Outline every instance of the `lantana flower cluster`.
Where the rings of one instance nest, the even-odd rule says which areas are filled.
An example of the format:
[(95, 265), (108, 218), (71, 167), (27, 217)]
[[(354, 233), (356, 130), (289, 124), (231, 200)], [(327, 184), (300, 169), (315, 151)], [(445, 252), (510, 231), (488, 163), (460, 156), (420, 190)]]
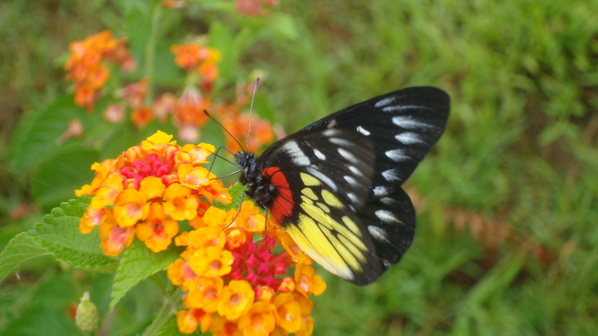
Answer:
[(104, 85), (110, 76), (110, 72), (106, 66), (106, 62), (110, 61), (121, 66), (121, 70), (128, 71), (133, 69), (135, 65), (134, 61), (127, 48), (125, 39), (118, 39), (113, 37), (111, 32), (107, 30), (88, 37), (81, 41), (74, 41), (69, 46), (71, 53), (64, 67), (68, 72), (67, 79), (73, 81), (75, 86), (75, 103), (92, 111), (93, 104), (99, 96), (99, 91)]
[[(246, 200), (239, 209), (225, 211), (212, 206), (205, 213), (202, 219), (203, 226), (175, 238), (176, 245), (187, 246), (180, 259), (168, 267), (168, 276), (172, 283), (181, 287), (185, 295), (183, 302), (185, 309), (176, 314), (179, 330), (184, 333), (192, 333), (198, 329), (202, 332), (209, 331), (216, 335), (290, 335), (310, 335), (313, 329), (313, 319), (309, 316), (313, 305), (309, 298), (311, 294), (319, 295), (325, 290), (325, 284), (309, 264), (309, 259), (299, 251), (290, 238), (275, 222), (270, 221), (266, 230), (266, 218), (252, 202)], [(273, 253), (277, 239), (289, 248), (278, 254)], [(290, 266), (295, 266), (294, 275), (288, 275)]]
[[(159, 131), (140, 144), (129, 149), (116, 159), (93, 164), (96, 175), (92, 183), (77, 191), (77, 195), (94, 195), (80, 223), (81, 233), (90, 233), (96, 225), (100, 227), (101, 247), (106, 255), (117, 256), (136, 237), (154, 252), (162, 251), (173, 243), (185, 248), (180, 257), (167, 268), (169, 280), (183, 291), (182, 308), (177, 315), (178, 330), (186, 334), (209, 331), (214, 335), (311, 335), (314, 321), (310, 316), (313, 304), (309, 296), (322, 294), (326, 286), (310, 265), (311, 261), (271, 216), (266, 216), (250, 200), (228, 210), (221, 209), (214, 202), (231, 203), (231, 197), (221, 181), (206, 169), (207, 157), (215, 151), (213, 145), (205, 144), (179, 146), (165, 133)], [(190, 230), (179, 232), (181, 227), (189, 226)]]
[(96, 225), (100, 227), (101, 247), (106, 255), (116, 256), (126, 247), (130, 245), (135, 236), (154, 252), (165, 250), (179, 231), (178, 221), (188, 220), (193, 227), (213, 200), (230, 203), (231, 197), (221, 181), (205, 167), (206, 159), (214, 150), (213, 145), (205, 144), (180, 146), (170, 141), (173, 137), (163, 132), (158, 132), (140, 144), (130, 148), (116, 159), (109, 159), (91, 166), (95, 172), (95, 177), (90, 185), (86, 185), (76, 192), (77, 196), (84, 195), (95, 195), (81, 220), (80, 229), (81, 233), (90, 233)]
[(171, 51), (175, 56), (175, 63), (180, 67), (190, 72), (195, 72), (201, 76), (203, 80), (209, 83), (213, 82), (218, 76), (218, 69), (216, 65), (222, 56), (219, 51), (210, 47), (201, 44), (196, 42), (189, 42), (178, 45), (174, 45), (171, 47)]
[[(117, 101), (110, 102), (103, 112), (104, 118), (111, 123), (118, 123), (123, 121), (128, 114), (132, 123), (139, 128), (143, 128), (155, 120), (163, 124), (172, 117), (172, 122), (179, 128), (178, 137), (188, 142), (196, 142), (201, 136), (200, 129), (210, 120), (204, 111), (212, 112), (236, 138), (244, 138), (249, 122), (249, 115), (240, 111), (248, 105), (252, 84), (242, 84), (238, 86), (236, 101), (214, 103), (211, 95), (214, 81), (219, 77), (218, 65), (221, 55), (219, 51), (202, 43), (196, 42), (188, 42), (172, 46), (170, 50), (174, 55), (174, 62), (187, 72), (187, 85), (180, 96), (167, 91), (156, 97), (152, 97), (153, 85), (146, 77), (128, 84), (112, 92)], [(123, 71), (131, 70), (135, 64), (128, 50), (125, 40), (114, 38), (110, 31), (104, 31), (79, 41), (74, 41), (70, 46), (71, 54), (64, 67), (68, 72), (67, 78), (75, 83), (75, 103), (91, 111), (110, 75), (106, 62), (110, 61), (120, 64)], [(252, 121), (255, 136), (251, 138), (247, 146), (249, 150), (256, 151), (266, 144), (271, 143), (274, 139), (273, 127), (269, 121), (253, 116)], [(80, 136), (84, 131), (81, 123), (75, 120), (73, 124), (80, 126), (64, 136)], [(228, 138), (227, 145), (231, 150), (238, 150), (238, 145)]]

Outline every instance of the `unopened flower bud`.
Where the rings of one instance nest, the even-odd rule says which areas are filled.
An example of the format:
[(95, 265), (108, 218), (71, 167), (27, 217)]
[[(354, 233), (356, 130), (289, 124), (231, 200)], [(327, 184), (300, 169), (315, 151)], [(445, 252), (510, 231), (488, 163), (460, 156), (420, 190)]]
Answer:
[(98, 326), (98, 312), (96, 307), (94, 303), (89, 300), (89, 292), (85, 292), (81, 298), (81, 300), (76, 310), (76, 319), (75, 317), (77, 327), (84, 333), (88, 332), (92, 332), (96, 330)]

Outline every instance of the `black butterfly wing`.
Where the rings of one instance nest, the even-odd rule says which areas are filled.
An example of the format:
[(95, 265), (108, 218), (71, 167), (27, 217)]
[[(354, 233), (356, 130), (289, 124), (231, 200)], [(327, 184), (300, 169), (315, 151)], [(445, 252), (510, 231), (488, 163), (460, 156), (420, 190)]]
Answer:
[(393, 194), (400, 189), (400, 185), (410, 176), (419, 163), (441, 136), (446, 126), (450, 107), (450, 97), (443, 91), (433, 87), (411, 87), (385, 94), (341, 110), (315, 122), (304, 128), (300, 132), (326, 128), (332, 122), (338, 127), (343, 127), (353, 129), (365, 135), (373, 141), (376, 155), (375, 160), (375, 171), (374, 182), (371, 188), (371, 199), (376, 199)]
[[(415, 87), (392, 92), (336, 112), (310, 125), (270, 147), (259, 160), (260, 170), (275, 167), (276, 175), (267, 176), (279, 191), (271, 209), (279, 221), (302, 248), (317, 262), (333, 273), (347, 280), (360, 285), (372, 282), (391, 265), (398, 262), (413, 240), (415, 229), (415, 212), (409, 197), (401, 188), (402, 183), (408, 178), (445, 129), (450, 103), (448, 95), (444, 91), (431, 87)], [(280, 183), (280, 176), (284, 176), (284, 183)]]
[[(352, 130), (331, 128), (294, 134), (280, 141), (267, 150), (259, 159), (260, 170), (268, 172), (266, 177), (276, 185), (278, 194), (270, 208), (277, 220), (298, 244), (310, 257), (329, 271), (346, 280), (362, 285), (374, 281), (383, 271), (373, 240), (357, 211), (365, 206), (374, 172), (372, 163), (375, 156), (372, 142), (365, 136)], [(293, 209), (286, 213), (284, 209)]]

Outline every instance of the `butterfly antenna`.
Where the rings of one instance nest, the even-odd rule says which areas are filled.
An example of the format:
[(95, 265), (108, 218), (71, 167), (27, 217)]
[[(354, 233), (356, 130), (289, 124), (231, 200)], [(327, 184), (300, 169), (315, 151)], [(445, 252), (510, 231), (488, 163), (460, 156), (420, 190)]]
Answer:
[(260, 79), (261, 78), (257, 77), (254, 83), (254, 85), (251, 100), (249, 113), (248, 128), (246, 140), (246, 144), (249, 144), (249, 140), (251, 131), (251, 122), (253, 109), (254, 105), (254, 101), (257, 89)]
[(212, 120), (228, 134), (239, 146), (244, 153), (246, 151), (242, 144), (226, 129), (223, 125), (206, 110), (204, 108), (204, 114), (210, 118)]

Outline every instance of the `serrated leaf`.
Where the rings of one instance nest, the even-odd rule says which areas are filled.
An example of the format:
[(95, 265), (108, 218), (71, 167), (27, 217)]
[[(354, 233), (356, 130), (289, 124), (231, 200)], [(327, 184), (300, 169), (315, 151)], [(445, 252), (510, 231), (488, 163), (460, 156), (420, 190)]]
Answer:
[(55, 150), (50, 156), (34, 169), (32, 176), (31, 192), (33, 197), (38, 205), (46, 210), (62, 201), (71, 198), (74, 190), (79, 188), (93, 178), (93, 173), (89, 168), (93, 162), (98, 161), (98, 153), (96, 150), (87, 148), (82, 144), (76, 144)]
[(41, 246), (53, 254), (57, 259), (75, 267), (84, 269), (102, 271), (112, 271), (117, 268), (118, 260), (105, 256), (100, 248), (100, 237), (94, 232), (85, 235), (81, 234), (78, 227), (80, 218), (83, 214), (91, 198), (88, 196), (62, 203), (60, 208), (54, 208), (50, 214), (43, 217), (42, 222), (37, 224), (31, 232), (31, 236), (35, 238)]
[(165, 269), (173, 262), (180, 257), (181, 249), (172, 246), (165, 251), (159, 253), (155, 253), (150, 250), (142, 243), (138, 241), (134, 241), (132, 245), (125, 249), (120, 260), (114, 280), (111, 296), (110, 309), (113, 309), (115, 306), (126, 294), (130, 290), (141, 281), (154, 274)]
[(168, 335), (176, 336), (181, 335), (178, 330), (176, 319), (176, 312), (181, 303), (180, 302), (180, 298), (182, 294), (179, 288), (175, 288), (169, 293), (164, 295), (164, 302), (154, 318), (152, 323), (143, 332), (142, 336), (170, 336)]
[(0, 254), (0, 282), (4, 280), (12, 271), (22, 263), (30, 259), (51, 254), (37, 242), (35, 238), (31, 237), (28, 232), (22, 232), (11, 239), (5, 248)]
[(179, 336), (184, 335), (179, 332), (176, 320), (176, 316), (173, 314), (164, 325), (162, 329), (158, 332), (157, 336)]
[(13, 171), (23, 172), (29, 169), (48, 157), (59, 145), (57, 141), (63, 133), (67, 130), (68, 124), (68, 120), (78, 118), (87, 114), (84, 109), (74, 104), (72, 95), (67, 95), (58, 99), (43, 109), (30, 113), (20, 122), (11, 139), (11, 146), (9, 146), (8, 163)]

